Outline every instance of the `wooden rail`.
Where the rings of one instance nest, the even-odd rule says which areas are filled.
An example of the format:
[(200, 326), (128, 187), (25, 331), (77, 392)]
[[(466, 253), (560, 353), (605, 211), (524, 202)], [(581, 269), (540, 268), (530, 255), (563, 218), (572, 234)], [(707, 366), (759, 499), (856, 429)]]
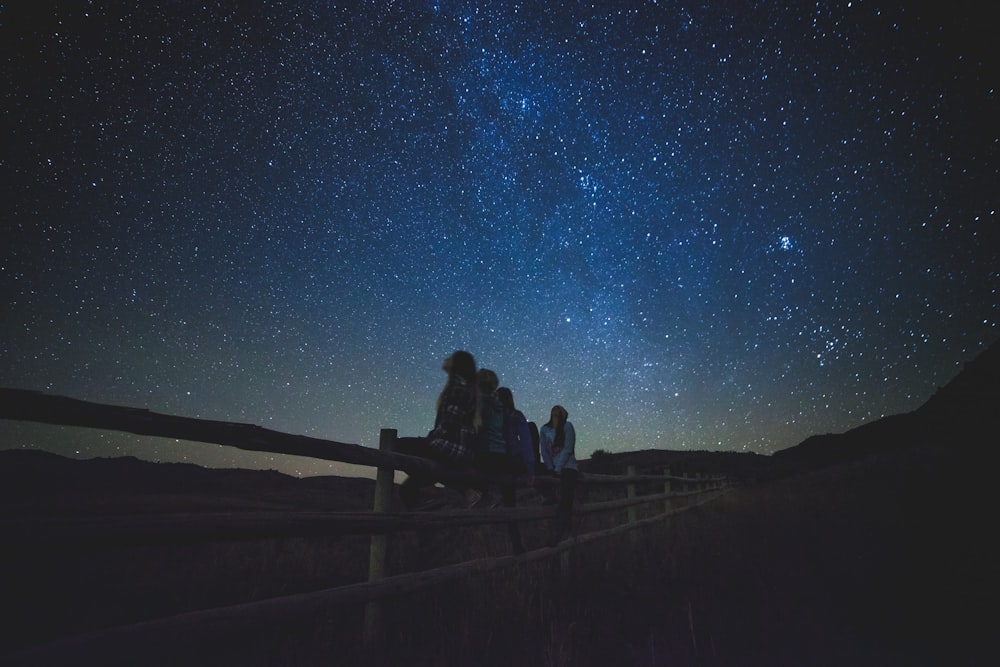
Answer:
[[(377, 467), (374, 509), (369, 513), (309, 512), (198, 513), (138, 517), (4, 521), (0, 526), (14, 550), (94, 549), (251, 539), (371, 534), (369, 581), (336, 588), (187, 613), (53, 641), (3, 657), (5, 664), (74, 664), (85, 656), (88, 663), (100, 657), (105, 664), (119, 661), (127, 647), (213, 636), (233, 630), (258, 627), (297, 616), (307, 616), (347, 604), (366, 604), (365, 639), (370, 642), (379, 637), (380, 600), (422, 590), (453, 579), (560, 555), (565, 559), (574, 547), (629, 532), (714, 499), (725, 481), (721, 478), (690, 478), (672, 475), (637, 475), (633, 468), (624, 476), (586, 474), (581, 483), (627, 485), (626, 498), (582, 505), (573, 511), (581, 515), (626, 509), (627, 522), (609, 529), (572, 537), (555, 546), (537, 549), (524, 554), (481, 559), (414, 573), (384, 577), (388, 536), (399, 531), (446, 527), (483, 525), (546, 519), (556, 515), (553, 507), (390, 513), (393, 470), (430, 473), (442, 480), (497, 482), (511, 477), (450, 471), (428, 460), (392, 452), (395, 430), (382, 429), (379, 449), (281, 433), (251, 425), (187, 418), (15, 389), (0, 389), (0, 418), (125, 431), (139, 434), (227, 445), (253, 451), (295, 455)], [(662, 501), (662, 512), (639, 521), (636, 507)], [(639, 483), (662, 483), (664, 492), (640, 496), (635, 492)], [(695, 500), (674, 508), (671, 501), (682, 497)], [(540, 484), (556, 484), (557, 480), (539, 477)], [(694, 487), (688, 490), (674, 490), (682, 485)]]
[[(70, 426), (77, 426), (127, 432), (136, 434), (224, 445), (246, 450), (306, 457), (372, 467), (414, 472), (430, 473), (443, 481), (496, 481), (504, 476), (456, 472), (427, 459), (359, 445), (279, 432), (250, 424), (199, 419), (158, 413), (149, 410), (103, 404), (27, 390), (0, 388), (0, 418)], [(636, 475), (628, 477), (588, 474), (587, 483), (619, 485), (623, 483), (662, 480), (662, 476)], [(540, 476), (537, 481), (542, 484), (555, 483)], [(678, 476), (677, 481), (690, 481)]]
[[(485, 525), (551, 518), (554, 510), (550, 507), (523, 507), (511, 509), (499, 508), (487, 510), (441, 510), (433, 512), (289, 512), (271, 511), (167, 514), (147, 516), (9, 519), (0, 520), (5, 537), (9, 540), (8, 550), (49, 550), (54, 548), (97, 549), (255, 539), (385, 534), (408, 530)], [(624, 509), (657, 501), (703, 495), (702, 490), (656, 494), (584, 505), (577, 508), (574, 514), (583, 515)]]

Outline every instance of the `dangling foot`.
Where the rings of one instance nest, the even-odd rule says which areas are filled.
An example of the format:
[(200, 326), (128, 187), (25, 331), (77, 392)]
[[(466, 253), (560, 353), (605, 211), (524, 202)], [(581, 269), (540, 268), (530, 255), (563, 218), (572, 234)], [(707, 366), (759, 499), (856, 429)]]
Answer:
[(470, 488), (465, 491), (463, 503), (466, 509), (470, 509), (476, 506), (483, 498), (483, 493), (475, 489)]

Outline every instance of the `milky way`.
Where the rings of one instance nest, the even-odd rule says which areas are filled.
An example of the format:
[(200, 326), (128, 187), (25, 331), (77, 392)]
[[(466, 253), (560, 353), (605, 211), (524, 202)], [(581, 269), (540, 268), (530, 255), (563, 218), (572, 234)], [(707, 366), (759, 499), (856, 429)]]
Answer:
[[(544, 421), (552, 403), (566, 405), (578, 435), (579, 454), (650, 448), (774, 452), (816, 433), (838, 432), (919, 406), (1000, 334), (997, 59), (985, 14), (927, 14), (901, 3), (500, 2), (171, 3), (164, 8), (78, 1), (0, 10), (2, 121), (0, 283), (6, 301), (0, 384), (187, 416), (253, 423), (291, 433), (375, 446), (380, 427), (416, 436), (430, 429), (445, 355), (464, 348), (498, 374), (530, 419)], [(81, 457), (121, 455), (321, 474), (338, 470), (327, 463), (241, 453), (219, 447), (3, 422), (3, 447), (32, 446)]]

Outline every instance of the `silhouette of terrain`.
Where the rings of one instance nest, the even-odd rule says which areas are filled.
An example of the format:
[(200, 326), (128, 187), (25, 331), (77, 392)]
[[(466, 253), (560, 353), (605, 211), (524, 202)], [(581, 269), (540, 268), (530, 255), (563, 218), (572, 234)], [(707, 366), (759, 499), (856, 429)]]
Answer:
[[(818, 435), (772, 456), (716, 452), (645, 451), (601, 454), (580, 463), (585, 473), (621, 474), (632, 464), (640, 474), (724, 474), (738, 485), (720, 499), (643, 530), (638, 546), (623, 538), (574, 554), (572, 579), (563, 582), (548, 563), (396, 600), (384, 613), (392, 633), (387, 664), (478, 664), (789, 665), (992, 665), (993, 626), (989, 612), (999, 595), (995, 569), (1000, 553), (991, 536), (993, 472), (1000, 405), (1000, 344), (993, 344), (915, 411), (881, 419), (840, 434)], [(293, 539), (109, 551), (20, 555), (9, 548), (1, 558), (10, 632), (0, 651), (62, 636), (180, 612), (351, 583), (364, 578), (368, 542), (361, 536), (347, 539)], [(333, 477), (296, 478), (272, 471), (206, 469), (190, 464), (150, 463), (133, 458), (74, 460), (39, 451), (0, 450), (0, 520), (101, 515), (276, 510), (368, 510), (372, 505), (373, 481)], [(284, 627), (224, 644), (224, 653), (162, 657), (161, 664), (329, 664), (332, 655), (351, 665), (361, 614), (352, 609), (335, 622), (319, 619), (316, 629)], [(435, 543), (448, 552), (458, 541), (481, 556), (503, 553), (500, 545), (448, 528)], [(390, 572), (411, 571), (412, 534), (393, 537)], [(495, 637), (519, 637), (515, 642), (498, 642)]]
[(77, 460), (38, 450), (2, 450), (0, 454), (0, 516), (60, 514), (107, 514), (151, 512), (183, 512), (237, 510), (320, 510), (336, 511), (371, 510), (375, 482), (369, 479), (328, 476), (297, 478), (271, 470), (214, 469), (186, 463), (154, 463), (132, 457), (100, 458)]
[[(38, 450), (0, 449), (0, 512), (11, 516), (24, 511), (39, 513), (55, 510), (113, 512), (126, 509), (119, 501), (129, 497), (128, 511), (259, 509), (370, 510), (374, 484), (373, 480), (332, 476), (296, 478), (272, 470), (210, 469), (186, 463), (153, 463), (130, 457), (77, 460)], [(662, 474), (668, 467), (673, 474), (725, 475), (733, 482), (751, 482), (888, 452), (925, 447), (953, 447), (971, 453), (985, 448), (990, 454), (1000, 434), (1000, 340), (965, 365), (961, 372), (917, 410), (876, 420), (843, 433), (817, 435), (771, 456), (736, 452), (649, 450), (614, 453), (602, 451), (579, 463), (583, 473), (624, 474), (631, 465), (641, 474)]]
[(795, 446), (775, 453), (772, 458), (776, 468), (786, 473), (854, 460), (864, 456), (900, 450), (910, 450), (923, 447), (956, 448), (971, 454), (978, 451), (988, 454), (1000, 440), (1000, 341), (996, 341), (967, 364), (954, 379), (935, 393), (927, 402), (912, 412), (886, 417), (839, 434), (816, 435)]

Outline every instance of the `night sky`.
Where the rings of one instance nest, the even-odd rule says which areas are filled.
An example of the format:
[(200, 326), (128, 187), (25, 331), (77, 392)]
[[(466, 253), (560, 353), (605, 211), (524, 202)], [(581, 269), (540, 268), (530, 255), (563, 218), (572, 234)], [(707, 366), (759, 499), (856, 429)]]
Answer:
[[(959, 4), (848, 2), (500, 2), (161, 3), (4, 3), (0, 9), (0, 225), (0, 284), (5, 304), (0, 385), (187, 416), (257, 424), (284, 432), (376, 446), (380, 427), (419, 436), (431, 428), (445, 355), (463, 348), (496, 372), (530, 420), (544, 422), (553, 403), (565, 405), (576, 428), (578, 455), (649, 448), (773, 452), (816, 434), (841, 431), (919, 406), (1000, 334), (1000, 280), (998, 56), (986, 11), (958, 12)], [(324, 475), (343, 467), (198, 444), (0, 421), (2, 447), (40, 447), (75, 457), (120, 456)]]

